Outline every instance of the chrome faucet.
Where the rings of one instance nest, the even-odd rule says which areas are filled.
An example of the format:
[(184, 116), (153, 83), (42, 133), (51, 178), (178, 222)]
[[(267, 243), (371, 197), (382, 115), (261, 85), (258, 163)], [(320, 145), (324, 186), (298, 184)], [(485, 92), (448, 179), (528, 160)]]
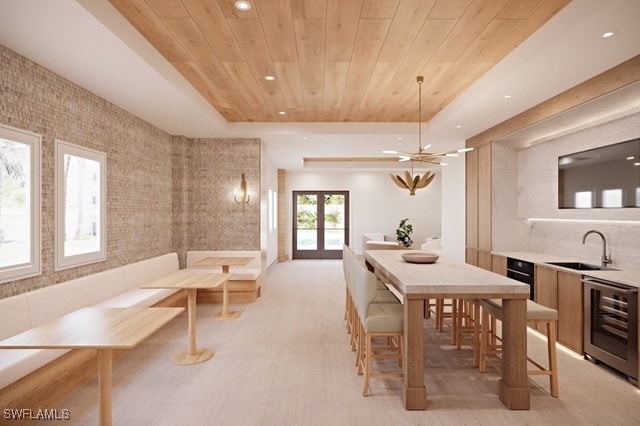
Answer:
[(602, 263), (602, 267), (606, 269), (607, 265), (611, 264), (612, 262), (610, 255), (607, 255), (606, 248), (606, 239), (604, 235), (600, 232), (595, 230), (589, 230), (584, 234), (583, 238), (582, 243), (585, 244), (586, 238), (588, 235), (593, 233), (598, 235), (602, 238), (603, 244)]

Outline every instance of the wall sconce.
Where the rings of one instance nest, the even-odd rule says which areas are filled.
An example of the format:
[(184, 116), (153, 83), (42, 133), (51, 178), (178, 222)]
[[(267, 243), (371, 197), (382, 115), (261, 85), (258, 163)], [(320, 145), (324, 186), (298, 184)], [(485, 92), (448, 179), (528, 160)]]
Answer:
[[(246, 204), (250, 201), (250, 197), (249, 193), (247, 189), (247, 184), (245, 179), (245, 175), (244, 172), (241, 176), (240, 191), (239, 195), (234, 190), (234, 200), (238, 203)], [(240, 196), (240, 199), (238, 199), (238, 195)]]

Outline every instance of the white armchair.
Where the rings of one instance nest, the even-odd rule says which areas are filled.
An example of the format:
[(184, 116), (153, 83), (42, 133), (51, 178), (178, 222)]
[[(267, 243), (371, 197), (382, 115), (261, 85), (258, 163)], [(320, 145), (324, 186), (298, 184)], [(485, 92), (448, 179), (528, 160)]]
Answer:
[(427, 237), (425, 241), (426, 242), (421, 245), (421, 250), (427, 251), (435, 253), (440, 253), (441, 247), (441, 238), (437, 237)]
[(380, 233), (364, 233), (363, 236), (363, 250), (384, 250), (403, 249), (403, 248), (398, 241), (391, 237)]

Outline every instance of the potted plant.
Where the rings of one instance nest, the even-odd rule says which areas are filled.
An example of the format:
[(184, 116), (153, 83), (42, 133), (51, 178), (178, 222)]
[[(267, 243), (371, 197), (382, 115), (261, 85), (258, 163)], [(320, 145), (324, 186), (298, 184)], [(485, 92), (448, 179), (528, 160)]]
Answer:
[(411, 246), (413, 241), (410, 236), (413, 231), (412, 225), (408, 222), (409, 218), (404, 218), (406, 219), (401, 220), (399, 226), (396, 231), (396, 235), (397, 239), (403, 246), (407, 247)]

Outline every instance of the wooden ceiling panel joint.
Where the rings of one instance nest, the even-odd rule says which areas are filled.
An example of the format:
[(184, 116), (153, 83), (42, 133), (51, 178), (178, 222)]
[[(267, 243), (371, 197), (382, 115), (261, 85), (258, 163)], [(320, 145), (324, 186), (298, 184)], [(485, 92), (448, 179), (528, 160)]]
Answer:
[[(112, 5), (148, 40), (227, 121), (416, 121), (417, 107), (415, 80), (417, 75), (425, 75), (423, 118), (432, 117), (568, 4), (571, 0), (251, 0), (252, 7), (247, 12), (234, 8), (235, 0), (109, 0)], [(266, 81), (266, 75), (275, 75), (275, 81)]]
[(154, 12), (159, 18), (175, 18), (182, 19), (191, 18), (189, 13), (180, 0), (144, 0), (148, 5)]

